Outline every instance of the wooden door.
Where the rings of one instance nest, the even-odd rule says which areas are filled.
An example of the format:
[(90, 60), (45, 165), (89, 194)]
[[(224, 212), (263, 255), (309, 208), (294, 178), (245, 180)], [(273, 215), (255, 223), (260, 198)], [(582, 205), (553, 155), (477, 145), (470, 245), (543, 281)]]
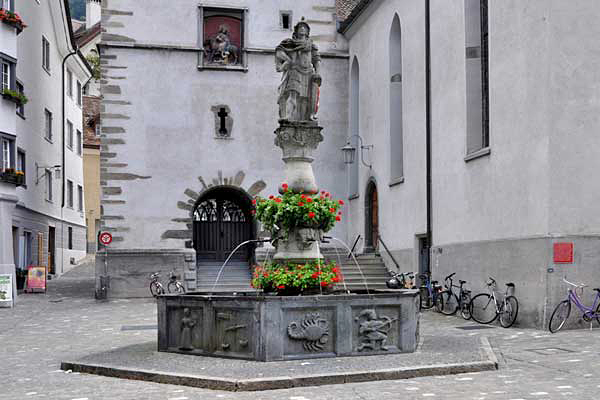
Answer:
[(48, 248), (48, 274), (56, 274), (55, 266), (56, 268), (55, 261), (56, 254), (55, 241), (55, 227), (49, 227)]

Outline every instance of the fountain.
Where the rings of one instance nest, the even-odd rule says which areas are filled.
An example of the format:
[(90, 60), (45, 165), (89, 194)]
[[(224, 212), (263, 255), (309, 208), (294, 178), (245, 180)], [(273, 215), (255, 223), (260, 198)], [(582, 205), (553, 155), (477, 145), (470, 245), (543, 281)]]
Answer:
[[(321, 272), (326, 270), (319, 244), (324, 239), (324, 232), (335, 224), (337, 208), (326, 195), (319, 194), (312, 168), (313, 153), (324, 138), (317, 117), (321, 77), (319, 73), (320, 55), (310, 36), (310, 27), (303, 19), (295, 26), (293, 38), (284, 40), (276, 49), (276, 69), (284, 74), (279, 90), (279, 126), (275, 131), (275, 145), (282, 149), (286, 180), (278, 189), (282, 197), (258, 200), (257, 217), (270, 232), (275, 251), (271, 263), (286, 270), (295, 266), (300, 270), (316, 265), (316, 294), (308, 295), (305, 287), (299, 288), (301, 295), (284, 296), (267, 293), (267, 283), (262, 283), (262, 292), (238, 294), (226, 293), (190, 293), (183, 295), (164, 295), (158, 297), (158, 350), (176, 353), (267, 361), (415, 352), (418, 342), (419, 326), (418, 294), (417, 290), (369, 290), (365, 283), (366, 293), (323, 294), (329, 282), (321, 280)], [(314, 212), (296, 213), (282, 221), (269, 220), (270, 210), (287, 201), (312, 204)], [(315, 208), (317, 203), (332, 207), (322, 212)], [(255, 276), (258, 283), (263, 278)], [(331, 208), (333, 215), (326, 215)]]

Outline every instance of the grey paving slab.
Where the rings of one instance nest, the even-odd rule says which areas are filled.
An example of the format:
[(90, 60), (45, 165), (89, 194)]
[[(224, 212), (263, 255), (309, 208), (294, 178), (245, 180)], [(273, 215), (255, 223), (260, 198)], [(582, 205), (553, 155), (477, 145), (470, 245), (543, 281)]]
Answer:
[(543, 331), (516, 328), (504, 329), (496, 325), (491, 329), (464, 331), (456, 327), (474, 324), (455, 317), (447, 317), (431, 312), (424, 312), (421, 322), (422, 334), (426, 336), (488, 338), (498, 358), (500, 367), (499, 371), (371, 382), (338, 384), (257, 392), (227, 392), (66, 372), (59, 369), (61, 360), (79, 358), (109, 350), (153, 341), (157, 332), (150, 329), (122, 331), (123, 326), (156, 325), (155, 304), (151, 301), (116, 301), (100, 304), (93, 300), (93, 280), (81, 273), (74, 275), (70, 274), (49, 282), (49, 294), (21, 295), (15, 308), (0, 310), (0, 400), (38, 399), (137, 400), (165, 400), (262, 399), (266, 400), (393, 399), (477, 399), (481, 400), (540, 399), (565, 399), (588, 400), (597, 399), (600, 388), (600, 330), (596, 322), (593, 330), (566, 331), (553, 335)]

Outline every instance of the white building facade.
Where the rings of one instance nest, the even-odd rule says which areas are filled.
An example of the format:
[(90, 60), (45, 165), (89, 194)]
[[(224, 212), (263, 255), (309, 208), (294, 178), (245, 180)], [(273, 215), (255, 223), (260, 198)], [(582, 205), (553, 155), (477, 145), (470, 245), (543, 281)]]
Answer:
[[(407, 0), (362, 1), (341, 28), (350, 45), (350, 133), (360, 133), (365, 143), (374, 146), (370, 152), (372, 169), (355, 162), (349, 169), (351, 220), (349, 236), (372, 231), (372, 181), (376, 184), (378, 221), (376, 228), (403, 271), (430, 270), (437, 280), (457, 271), (456, 279), (466, 280), (474, 293), (487, 292), (485, 283), (490, 276), (498, 281), (498, 291), (504, 293), (504, 282), (514, 282), (520, 305), (518, 321), (523, 326), (546, 327), (554, 306), (565, 297), (567, 287), (562, 278), (598, 287), (600, 282), (597, 266), (600, 259), (600, 207), (594, 199), (600, 195), (600, 182), (594, 177), (600, 167), (598, 134), (598, 102), (597, 87), (600, 59), (594, 51), (600, 7), (595, 1), (541, 1), (513, 2), (478, 0), (436, 0), (416, 2)], [(396, 268), (387, 252), (379, 246), (390, 268)], [(576, 326), (590, 326), (576, 316), (571, 323)], [(585, 291), (583, 300), (590, 302), (594, 293)]]
[[(85, 226), (83, 210), (83, 175), (82, 158), (83, 132), (81, 111), (83, 88), (91, 76), (89, 68), (74, 44), (67, 1), (45, 2), (16, 2), (6, 1), (28, 26), (17, 36), (17, 31), (1, 24), (2, 44), (1, 54), (8, 54), (14, 76), (11, 80), (11, 88), (26, 95), (28, 102), (19, 106), (5, 98), (0, 100), (0, 132), (10, 139), (10, 161), (2, 166), (21, 172), (24, 176), (22, 184), (18, 187), (2, 185), (2, 191), (16, 198), (16, 204), (11, 213), (4, 213), (0, 222), (3, 232), (10, 231), (10, 236), (0, 235), (2, 256), (12, 270), (25, 268), (29, 265), (47, 265), (50, 274), (60, 275), (65, 272), (79, 259), (85, 256)], [(63, 78), (65, 91), (62, 96)], [(64, 77), (62, 70), (64, 59)]]

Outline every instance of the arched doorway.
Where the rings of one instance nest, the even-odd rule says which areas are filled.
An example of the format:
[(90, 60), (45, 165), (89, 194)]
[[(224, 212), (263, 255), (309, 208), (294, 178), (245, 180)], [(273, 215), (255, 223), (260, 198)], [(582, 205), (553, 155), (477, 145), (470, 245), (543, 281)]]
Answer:
[(365, 205), (365, 252), (373, 252), (377, 248), (379, 233), (378, 210), (378, 197), (376, 184), (372, 179), (367, 185)]
[[(198, 262), (205, 261), (224, 261), (229, 255), (240, 243), (254, 238), (255, 229), (250, 211), (252, 207), (250, 195), (236, 188), (223, 186), (210, 189), (197, 200), (193, 215), (193, 240)], [(242, 247), (232, 256), (232, 260), (245, 261), (251, 259), (253, 246), (247, 245)]]

